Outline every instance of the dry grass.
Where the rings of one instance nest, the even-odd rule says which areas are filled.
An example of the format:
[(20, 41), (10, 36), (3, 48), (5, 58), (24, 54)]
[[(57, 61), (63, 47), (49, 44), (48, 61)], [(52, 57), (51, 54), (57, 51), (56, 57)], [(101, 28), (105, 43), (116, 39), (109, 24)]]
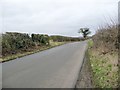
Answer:
[(118, 55), (117, 53), (113, 54), (112, 55), (108, 53), (104, 55), (102, 54), (103, 55), (99, 55), (99, 51), (96, 51), (96, 50), (92, 48), (90, 49), (89, 50), (90, 61), (93, 73), (93, 80), (95, 87), (100, 88), (114, 88), (118, 87), (118, 81), (117, 83), (118, 79)]
[[(118, 25), (108, 25), (107, 27), (101, 28), (99, 29), (93, 37), (93, 43), (92, 48), (89, 48), (89, 52), (90, 60), (93, 72), (94, 80), (93, 79), (95, 87), (104, 88), (114, 88), (118, 87), (118, 77), (119, 79), (118, 70), (118, 50), (119, 46), (118, 39)], [(89, 46), (91, 47), (90, 44)]]

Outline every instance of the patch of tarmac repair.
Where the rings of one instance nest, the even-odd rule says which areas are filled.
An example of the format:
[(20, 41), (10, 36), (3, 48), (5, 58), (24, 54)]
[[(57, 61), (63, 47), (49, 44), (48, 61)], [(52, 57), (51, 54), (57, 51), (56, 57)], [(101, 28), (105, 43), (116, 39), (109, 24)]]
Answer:
[(95, 88), (93, 86), (92, 77), (92, 73), (90, 63), (88, 56), (87, 54), (86, 57), (84, 59), (83, 65), (80, 71), (77, 82), (75, 88)]

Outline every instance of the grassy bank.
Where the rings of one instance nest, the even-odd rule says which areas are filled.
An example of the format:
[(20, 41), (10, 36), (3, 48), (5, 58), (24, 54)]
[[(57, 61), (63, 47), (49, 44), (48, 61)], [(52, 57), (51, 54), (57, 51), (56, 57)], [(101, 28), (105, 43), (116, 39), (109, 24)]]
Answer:
[(41, 51), (57, 46), (64, 44), (67, 42), (69, 42), (80, 41), (81, 39), (77, 37), (77, 38), (72, 37), (60, 36), (56, 35), (54, 36), (50, 36), (46, 34), (33, 34), (35, 33), (30, 34), (26, 33), (12, 32), (7, 32), (0, 34), (1, 35), (0, 37), (0, 42), (2, 43), (0, 43), (2, 47), (1, 46), (2, 51), (1, 49), (2, 52), (0, 52), (0, 57), (3, 57), (1, 58), (3, 59), (0, 58), (0, 62), (3, 62), (11, 60), (17, 58), (32, 54), (37, 52)]
[(23, 52), (11, 55), (10, 55), (0, 58), (0, 62), (4, 62), (12, 60), (18, 58), (32, 54), (45, 50), (58, 46), (65, 44), (67, 42), (54, 42), (50, 41), (50, 45), (48, 46), (36, 47), (38, 48), (31, 50), (33, 51), (27, 52)]
[(90, 59), (90, 63), (92, 68), (93, 78), (94, 87), (99, 88), (116, 88), (118, 85), (118, 53), (116, 52), (109, 52), (105, 54), (102, 53), (102, 55), (100, 51), (96, 50), (97, 49), (92, 47), (94, 47), (94, 42), (92, 40), (88, 42), (89, 47), (88, 51)]

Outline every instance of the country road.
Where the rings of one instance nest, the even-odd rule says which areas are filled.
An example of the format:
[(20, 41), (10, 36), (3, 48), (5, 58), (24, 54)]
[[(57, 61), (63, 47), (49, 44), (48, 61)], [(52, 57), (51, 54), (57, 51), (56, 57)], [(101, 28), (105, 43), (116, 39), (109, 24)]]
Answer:
[(2, 73), (3, 79), (2, 84), (3, 88), (72, 88), (75, 86), (78, 76), (78, 74), (82, 64), (86, 49), (87, 49), (87, 42), (85, 41), (81, 42), (78, 42), (70, 43), (60, 46), (47, 50), (34, 54), (30, 55), (7, 62), (3, 63), (2, 66)]

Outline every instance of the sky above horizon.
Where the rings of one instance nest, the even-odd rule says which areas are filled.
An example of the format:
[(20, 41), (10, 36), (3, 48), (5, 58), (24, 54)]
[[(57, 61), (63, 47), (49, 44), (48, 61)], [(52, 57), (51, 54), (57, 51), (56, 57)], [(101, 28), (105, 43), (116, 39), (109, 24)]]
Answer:
[(43, 34), (56, 35), (75, 36), (79, 36), (79, 34), (77, 33), (80, 28), (89, 27), (93, 35), (99, 26), (103, 26), (110, 22), (110, 18), (117, 20), (118, 16), (118, 1), (120, 0), (1, 0), (0, 2), (1, 6), (0, 9), (2, 12), (0, 15), (0, 19), (2, 20), (0, 23), (0, 25), (2, 32), (14, 32), (33, 33), (38, 33)]

